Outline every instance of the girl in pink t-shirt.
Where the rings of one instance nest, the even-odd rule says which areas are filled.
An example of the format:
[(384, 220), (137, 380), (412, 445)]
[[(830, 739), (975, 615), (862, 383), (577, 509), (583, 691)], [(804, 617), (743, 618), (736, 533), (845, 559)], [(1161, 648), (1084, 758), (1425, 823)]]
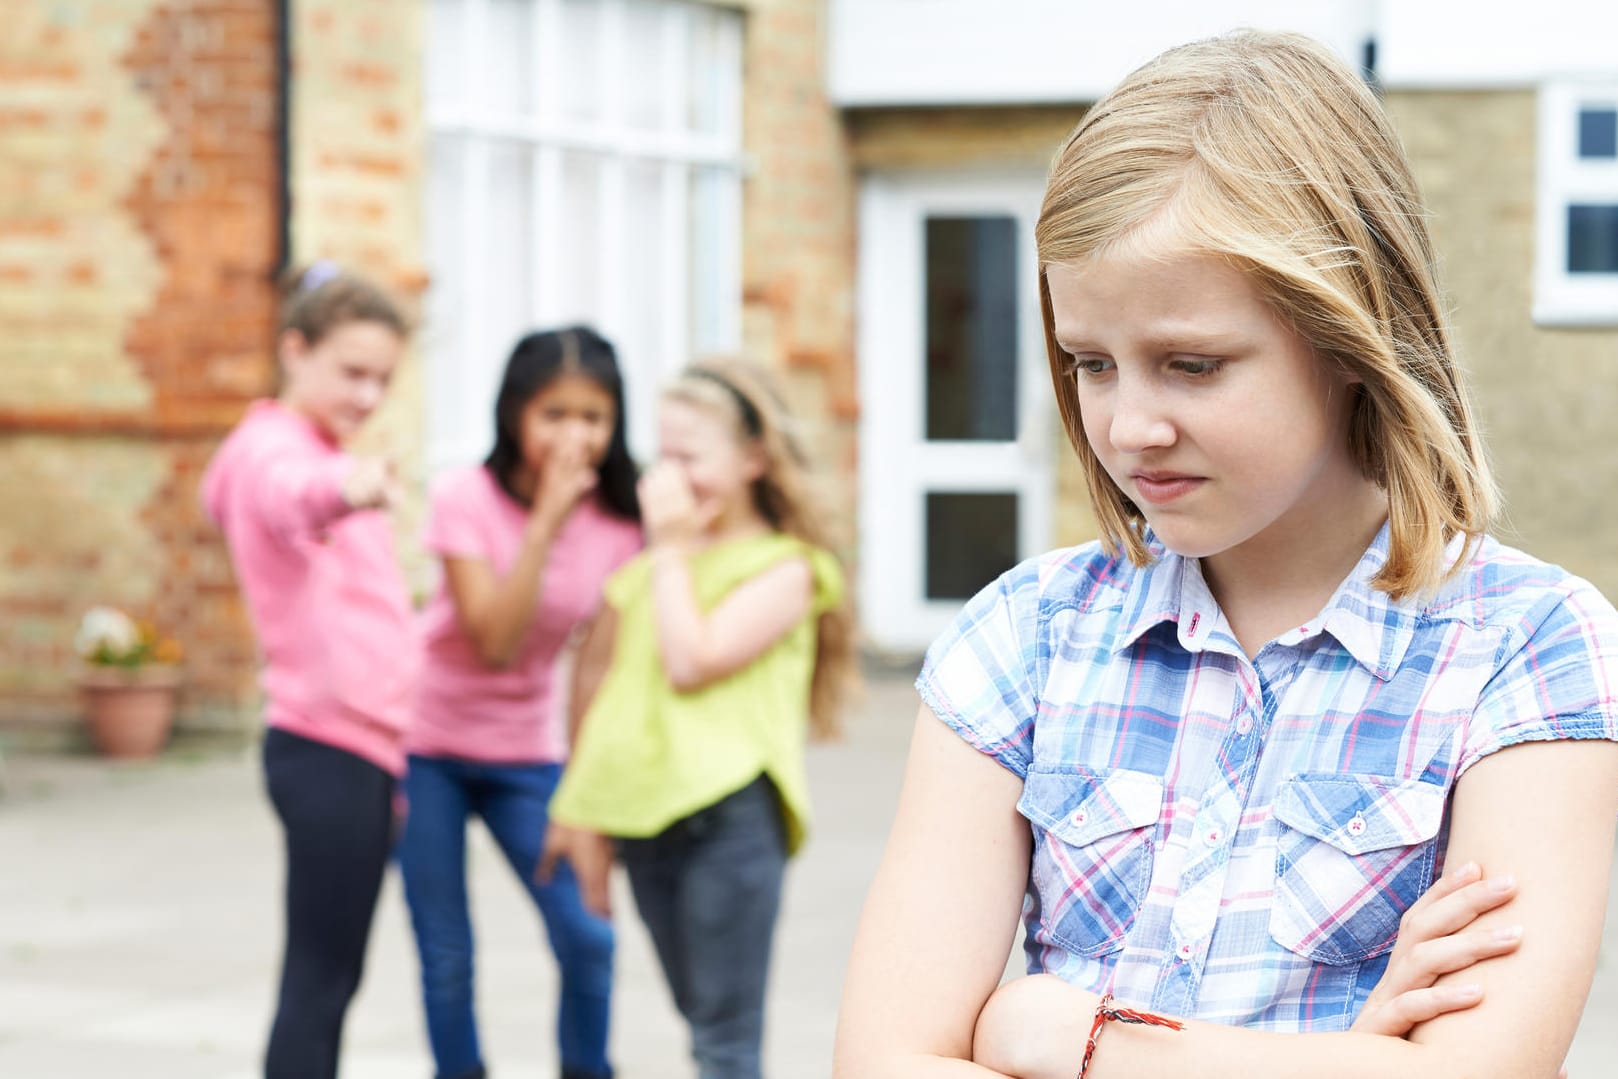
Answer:
[(283, 382), (278, 398), (256, 401), (214, 455), (201, 485), (205, 509), (223, 531), (260, 644), (268, 731), (262, 748), (267, 790), (284, 832), (287, 863), (284, 955), (278, 1003), (266, 1058), (267, 1079), (330, 1079), (335, 1076), (346, 1007), (360, 983), (369, 931), (392, 840), (395, 779), (404, 769), (403, 730), (409, 720), (418, 668), (408, 589), (395, 554), (391, 524), (383, 511), (394, 493), (390, 466), (382, 459), (352, 456), (341, 447), (380, 403), (403, 353), (407, 324), (396, 303), (374, 285), (328, 262), (317, 262), (295, 279), (283, 308), (278, 357)]
[(495, 407), (496, 444), (483, 465), (447, 474), (433, 493), (425, 544), (443, 560), (443, 582), (422, 616), (425, 663), (405, 783), (410, 809), (398, 852), (420, 955), (428, 1032), (440, 1079), (484, 1076), (473, 1008), (472, 937), (464, 873), (467, 817), (480, 816), (539, 909), (561, 969), (560, 1056), (564, 1079), (610, 1076), (607, 1047), (613, 937), (610, 923), (585, 909), (574, 876), (561, 873), (542, 886), (533, 880), (547, 825), (547, 807), (568, 751), (556, 661), (574, 631), (594, 617), (606, 578), (641, 548), (635, 469), (626, 446), (622, 381), (611, 344), (587, 327), (531, 334), (518, 342), (508, 363)]

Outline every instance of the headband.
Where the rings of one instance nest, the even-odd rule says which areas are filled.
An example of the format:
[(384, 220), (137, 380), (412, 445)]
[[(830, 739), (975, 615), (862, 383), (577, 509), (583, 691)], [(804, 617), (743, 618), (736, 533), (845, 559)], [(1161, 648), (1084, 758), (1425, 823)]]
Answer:
[(334, 260), (322, 258), (310, 264), (299, 279), (298, 290), (302, 292), (313, 292), (328, 282), (342, 275), (342, 268)]
[(744, 429), (750, 438), (760, 438), (763, 433), (762, 418), (757, 408), (742, 390), (728, 378), (712, 370), (705, 368), (690, 368), (685, 371), (683, 377), (709, 382), (720, 387), (732, 398), (737, 406)]

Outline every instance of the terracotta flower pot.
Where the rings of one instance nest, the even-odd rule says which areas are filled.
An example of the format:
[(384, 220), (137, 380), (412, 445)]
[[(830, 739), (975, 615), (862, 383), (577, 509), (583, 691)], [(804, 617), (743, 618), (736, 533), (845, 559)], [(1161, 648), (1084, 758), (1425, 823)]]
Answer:
[(104, 756), (129, 759), (149, 758), (159, 753), (167, 742), (175, 717), (177, 693), (181, 682), (180, 667), (169, 664), (157, 664), (134, 669), (89, 665), (82, 667), (79, 678), (84, 713), (91, 740)]

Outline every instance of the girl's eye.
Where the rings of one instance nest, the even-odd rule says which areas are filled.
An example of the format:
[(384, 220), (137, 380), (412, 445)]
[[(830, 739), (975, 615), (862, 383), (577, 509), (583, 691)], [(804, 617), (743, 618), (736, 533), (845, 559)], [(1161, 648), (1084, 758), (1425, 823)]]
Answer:
[(1174, 361), (1174, 367), (1184, 374), (1195, 377), (1203, 377), (1210, 376), (1218, 372), (1223, 367), (1223, 361), (1215, 359), (1203, 358), (1188, 358)]
[(1069, 365), (1072, 371), (1079, 377), (1099, 377), (1111, 369), (1112, 364), (1110, 360), (1092, 356), (1070, 356)]

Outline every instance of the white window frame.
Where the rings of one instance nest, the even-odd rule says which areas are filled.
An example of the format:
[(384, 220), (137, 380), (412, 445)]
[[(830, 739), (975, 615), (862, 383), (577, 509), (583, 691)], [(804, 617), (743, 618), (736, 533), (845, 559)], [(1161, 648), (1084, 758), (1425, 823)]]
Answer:
[[(698, 0), (661, 0), (665, 126), (658, 132), (625, 123), (621, 90), (626, 74), (625, 0), (597, 0), (603, 53), (595, 87), (598, 121), (572, 123), (564, 116), (561, 93), (563, 0), (531, 0), (529, 47), (536, 78), (531, 112), (492, 99), (485, 65), (462, 59), (460, 90), (453, 102), (427, 100), (428, 140), (458, 139), (461, 201), (457, 231), (470, 238), (487, 235), (488, 201), (464, 193), (487, 190), (492, 146), (523, 146), (531, 156), (528, 216), (528, 329), (545, 328), (582, 320), (579, 312), (566, 310), (558, 283), (564, 271), (558, 237), (567, 211), (563, 154), (583, 150), (599, 155), (597, 292), (601, 307), (591, 322), (617, 347), (626, 382), (632, 452), (645, 459), (655, 447), (655, 400), (661, 384), (699, 353), (736, 351), (741, 340), (742, 244), (742, 13)], [(428, 465), (431, 472), (481, 459), (492, 442), (492, 401), (512, 341), (478, 317), (477, 298), (488, 283), (489, 266), (465, 243), (461, 266), (430, 265), (435, 296), (428, 309), (454, 308), (452, 333), (428, 320), (424, 339), (428, 381)], [(660, 317), (654, 346), (627, 347), (621, 332), (630, 303), (625, 272), (626, 174), (631, 163), (661, 165)], [(693, 10), (722, 13), (712, 87), (720, 106), (715, 131), (682, 130), (690, 56), (685, 21)], [(484, 41), (493, 0), (460, 0), (462, 43)], [(690, 204), (693, 180), (701, 175), (715, 227), (692, 243)], [(474, 429), (460, 418), (465, 411), (443, 403), (478, 394), (484, 388), (481, 421)], [(433, 213), (429, 176), (423, 190), (428, 213)]]
[(1599, 81), (1553, 81), (1542, 84), (1538, 94), (1538, 118), (1535, 269), (1533, 315), (1536, 324), (1552, 326), (1618, 326), (1618, 274), (1574, 274), (1567, 271), (1567, 218), (1569, 205), (1582, 202), (1618, 204), (1618, 159), (1591, 160), (1578, 157), (1577, 126), (1580, 109), (1592, 106), (1618, 107), (1618, 78)]

